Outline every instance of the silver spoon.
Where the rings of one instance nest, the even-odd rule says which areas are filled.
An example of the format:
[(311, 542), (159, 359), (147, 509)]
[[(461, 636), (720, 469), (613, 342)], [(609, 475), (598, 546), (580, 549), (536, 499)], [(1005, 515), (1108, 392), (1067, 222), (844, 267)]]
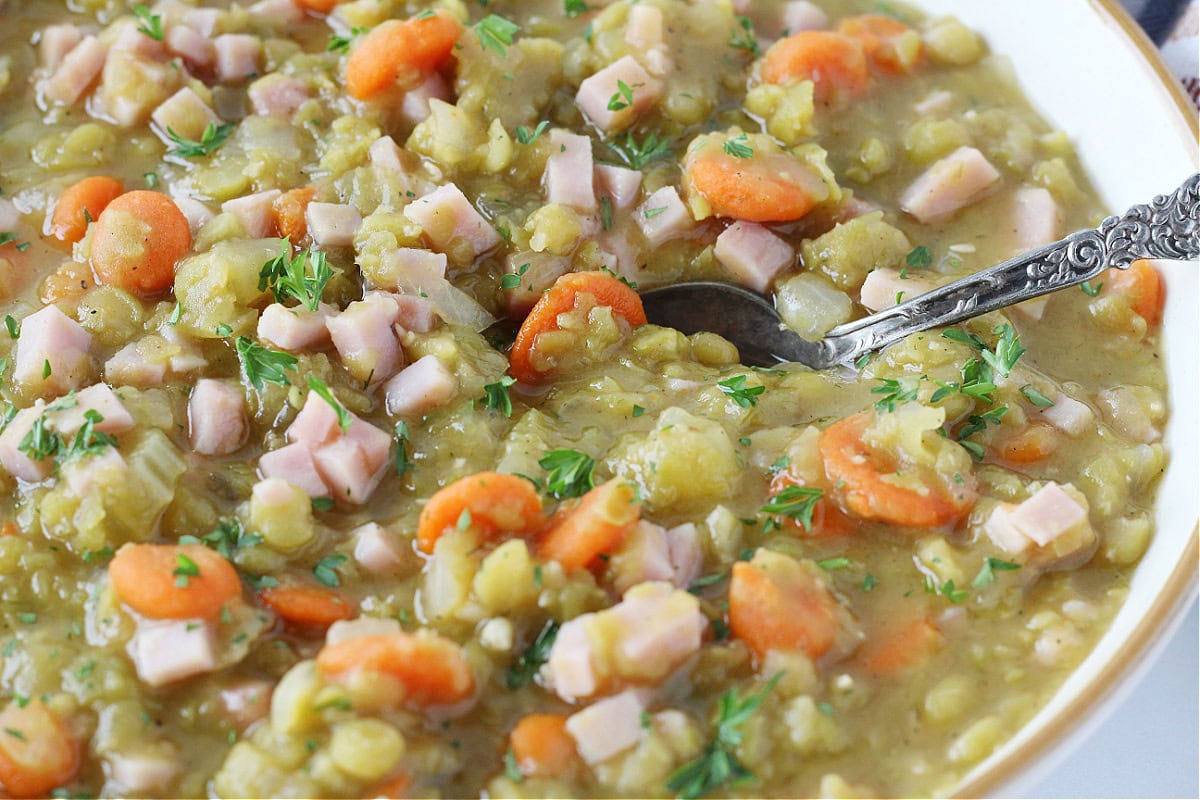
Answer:
[(869, 316), (832, 328), (821, 341), (806, 341), (783, 324), (770, 299), (739, 286), (715, 282), (680, 283), (641, 294), (649, 322), (677, 329), (687, 334), (703, 331), (715, 332), (737, 345), (743, 364), (762, 366), (794, 361), (818, 370), (852, 362), (862, 354), (874, 351), (917, 331), (948, 325), (1095, 278), (1110, 267), (1126, 268), (1140, 257), (1188, 260), (1200, 257), (1200, 172), (1191, 176), (1173, 193), (1156, 197), (1151, 203), (1133, 206), (1125, 215), (1107, 217), (1096, 229), (1078, 231), (1057, 242), (976, 273)]

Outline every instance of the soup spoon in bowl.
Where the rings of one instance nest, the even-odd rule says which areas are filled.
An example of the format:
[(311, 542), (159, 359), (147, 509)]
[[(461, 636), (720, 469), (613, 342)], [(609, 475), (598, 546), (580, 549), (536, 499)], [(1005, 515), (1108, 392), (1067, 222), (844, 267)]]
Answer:
[(767, 367), (781, 362), (797, 362), (818, 370), (851, 363), (861, 355), (881, 348), (915, 332), (958, 322), (1001, 308), (1091, 280), (1111, 267), (1125, 268), (1141, 257), (1188, 260), (1200, 257), (1200, 173), (1196, 173), (1173, 192), (1105, 219), (1097, 228), (1078, 231), (1061, 240), (973, 274), (879, 312), (835, 327), (816, 342), (804, 339), (784, 325), (769, 298), (739, 286), (717, 282), (683, 283), (643, 292), (642, 299), (649, 322), (673, 328), (687, 334), (706, 331), (719, 334), (736, 345), (744, 364)]

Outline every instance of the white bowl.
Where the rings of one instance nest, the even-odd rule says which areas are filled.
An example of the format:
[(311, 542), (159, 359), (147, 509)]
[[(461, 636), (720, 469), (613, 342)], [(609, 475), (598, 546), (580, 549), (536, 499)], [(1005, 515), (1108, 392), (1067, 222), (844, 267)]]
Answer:
[[(1048, 121), (1069, 133), (1094, 186), (1109, 209), (1116, 213), (1172, 190), (1198, 169), (1197, 115), (1159, 59), (1155, 47), (1114, 0), (916, 0), (929, 15), (953, 14), (986, 37), (993, 51), (1009, 56), (1025, 93)], [(1157, 262), (1168, 286), (1163, 337), (1172, 415), (1164, 439), (1171, 459), (1158, 491), (1156, 536), (1133, 576), (1128, 599), (1098, 645), (1053, 698), (1014, 738), (971, 771), (955, 790), (958, 796), (1018, 794), (1029, 788), (1093, 730), (1154, 659), (1195, 595), (1198, 563), (1197, 528), (1200, 515), (1200, 271), (1196, 263)]]

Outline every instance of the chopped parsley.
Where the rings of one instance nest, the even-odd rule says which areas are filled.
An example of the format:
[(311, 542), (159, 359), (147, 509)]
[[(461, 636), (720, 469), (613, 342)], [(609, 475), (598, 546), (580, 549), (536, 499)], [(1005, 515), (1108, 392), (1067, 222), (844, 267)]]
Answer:
[(324, 381), (311, 374), (307, 378), (307, 382), (311, 391), (315, 393), (333, 409), (337, 417), (340, 429), (344, 432), (348, 431), (353, 421), (352, 415), (337, 399)]
[(1031, 384), (1026, 384), (1020, 388), (1021, 394), (1034, 406), (1040, 408), (1045, 408), (1052, 407), (1055, 403), (1040, 392)]
[(878, 578), (872, 574), (868, 573), (863, 579), (860, 587), (863, 592), (871, 592), (878, 584)]
[(1021, 569), (1020, 564), (988, 556), (979, 572), (972, 581), (972, 585), (976, 588), (983, 588), (995, 582), (996, 578), (995, 572), (1013, 571)]
[(403, 475), (413, 467), (407, 452), (407, 446), (410, 435), (407, 422), (400, 420), (394, 427), (393, 437), (396, 442), (396, 452), (393, 461), (395, 471), (398, 476)]
[(1004, 377), (1008, 376), (1026, 349), (1020, 345), (1019, 336), (1009, 323), (1003, 323), (992, 332), (1000, 337), (995, 346), (994, 350), (984, 348), (981, 352), (981, 356), (993, 369)]
[(519, 144), (528, 145), (536, 141), (549, 126), (549, 121), (543, 120), (531, 131), (527, 126), (519, 125), (516, 129), (516, 138)]
[(505, 676), (505, 684), (509, 689), (516, 690), (526, 687), (548, 659), (549, 653), (556, 639), (560, 625), (556, 620), (549, 620), (532, 642), (509, 668)]
[(932, 262), (931, 252), (927, 246), (919, 245), (907, 254), (905, 262), (908, 266), (920, 268), (929, 267)]
[(222, 146), (237, 124), (231, 122), (218, 125), (214, 123), (209, 123), (204, 130), (199, 141), (186, 139), (168, 126), (167, 137), (175, 145), (170, 154), (185, 158), (196, 158), (210, 155)]
[(812, 519), (816, 503), (823, 495), (823, 490), (815, 487), (797, 486), (788, 486), (773, 496), (769, 502), (760, 508), (761, 512), (773, 515), (788, 517), (798, 522), (808, 531), (812, 531)]
[(618, 79), (617, 84), (617, 90), (610, 98), (607, 104), (607, 110), (612, 111), (619, 111), (631, 107), (634, 101), (633, 90), (631, 86)]
[(611, 198), (607, 195), (603, 195), (599, 200), (601, 222), (603, 230), (607, 231), (612, 229), (613, 225), (613, 211)]
[(505, 773), (508, 778), (516, 783), (522, 783), (524, 776), (518, 764), (514, 752), (510, 747), (505, 753), (503, 758)]
[(502, 289), (516, 289), (520, 287), (521, 283), (521, 278), (529, 271), (531, 264), (526, 262), (520, 266), (516, 273), (509, 273), (502, 276), (500, 284)]
[(21, 326), (19, 322), (11, 315), (5, 315), (4, 322), (6, 328), (11, 339), (16, 339), (20, 336)]
[(751, 408), (757, 404), (759, 396), (765, 392), (766, 386), (753, 386), (749, 387), (745, 386), (747, 375), (738, 375), (718, 382), (717, 386), (739, 406), (743, 408)]
[(290, 382), (285, 374), (286, 370), (294, 370), (299, 362), (298, 358), (290, 354), (269, 349), (244, 336), (239, 336), (235, 341), (235, 346), (245, 377), (256, 390), (263, 391), (267, 382), (282, 386), (289, 386)]
[(883, 395), (874, 405), (877, 410), (883, 412), (894, 412), (898, 404), (917, 400), (920, 385), (916, 380), (908, 379), (900, 379), (880, 378), (881, 385), (871, 389), (872, 394)]
[(737, 16), (738, 27), (732, 31), (728, 42), (729, 46), (746, 51), (756, 58), (760, 53), (760, 49), (752, 31), (752, 22), (747, 16)]
[(845, 557), (835, 557), (816, 562), (818, 567), (824, 570), (829, 571), (840, 569), (844, 569), (852, 566), (852, 560)]
[(225, 558), (231, 560), (238, 549), (252, 547), (262, 542), (262, 536), (246, 533), (238, 519), (228, 519), (220, 522), (217, 528), (202, 536), (198, 537), (187, 535), (180, 537), (179, 542), (183, 544), (203, 544), (215, 550)]
[(289, 297), (299, 301), (308, 311), (317, 311), (324, 289), (334, 273), (327, 263), (325, 253), (305, 249), (292, 258), (290, 240), (281, 241), (281, 253), (261, 266), (259, 273), (258, 291), (271, 290), (277, 302), (282, 303)]
[(354, 38), (368, 31), (367, 27), (353, 27), (346, 36), (336, 34), (331, 37), (326, 48), (327, 52), (334, 52), (345, 53), (349, 51), (352, 42)]
[(503, 57), (506, 53), (506, 47), (513, 45), (513, 35), (520, 31), (520, 26), (500, 16), (490, 13), (474, 26), (477, 35), (480, 43), (485, 49), (489, 49)]
[(573, 18), (587, 12), (589, 9), (584, 0), (563, 0), (563, 10), (565, 15), (569, 18)]
[(187, 587), (191, 578), (196, 577), (200, 577), (200, 571), (199, 567), (195, 561), (184, 553), (181, 552), (176, 555), (176, 566), (172, 573), (175, 577), (175, 585), (179, 587)]
[(556, 499), (574, 498), (582, 496), (595, 487), (594, 472), (596, 464), (592, 458), (584, 453), (571, 449), (556, 449), (547, 452), (543, 458), (539, 460), (539, 466), (548, 471), (546, 482), (546, 492)]
[(505, 417), (511, 417), (512, 411), (512, 405), (509, 393), (509, 388), (516, 383), (515, 379), (509, 376), (501, 376), (498, 381), (484, 386), (485, 396), (479, 400), (488, 409), (501, 411)]
[(323, 585), (334, 589), (340, 585), (340, 578), (335, 568), (347, 560), (347, 556), (343, 554), (335, 554), (323, 558), (313, 567), (312, 571), (317, 581)]
[(672, 142), (671, 138), (659, 138), (655, 132), (649, 132), (639, 143), (632, 132), (627, 132), (623, 138), (608, 145), (631, 169), (642, 170), (652, 162), (669, 156), (671, 152)]
[(735, 158), (746, 159), (753, 157), (754, 151), (750, 145), (746, 134), (742, 134), (734, 139), (727, 140), (723, 145), (723, 151), (727, 154)]
[(1097, 297), (1103, 287), (1104, 283), (1103, 280), (1094, 286), (1092, 285), (1091, 281), (1084, 281), (1081, 285), (1081, 290), (1087, 295), (1091, 297)]
[(164, 37), (164, 32), (161, 15), (151, 14), (147, 6), (138, 4), (131, 9), (138, 19), (137, 30), (141, 33), (156, 41), (163, 41)]

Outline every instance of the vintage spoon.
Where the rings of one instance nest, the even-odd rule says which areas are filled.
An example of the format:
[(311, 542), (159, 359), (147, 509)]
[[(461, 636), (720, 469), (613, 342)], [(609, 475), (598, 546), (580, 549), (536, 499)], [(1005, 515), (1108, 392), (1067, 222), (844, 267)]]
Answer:
[(794, 361), (818, 370), (852, 362), (862, 354), (879, 349), (917, 331), (948, 325), (1095, 278), (1109, 267), (1126, 268), (1139, 257), (1188, 260), (1200, 257), (1200, 173), (1196, 173), (1170, 195), (1159, 195), (1150, 204), (1136, 205), (1123, 215), (1107, 217), (1096, 229), (1078, 231), (1061, 240), (913, 298), (891, 308), (831, 329), (821, 341), (806, 341), (783, 324), (770, 299), (739, 286), (715, 282), (684, 283), (644, 292), (642, 297), (649, 322), (677, 329), (688, 334), (703, 331), (718, 333), (737, 346), (744, 364), (763, 366)]

